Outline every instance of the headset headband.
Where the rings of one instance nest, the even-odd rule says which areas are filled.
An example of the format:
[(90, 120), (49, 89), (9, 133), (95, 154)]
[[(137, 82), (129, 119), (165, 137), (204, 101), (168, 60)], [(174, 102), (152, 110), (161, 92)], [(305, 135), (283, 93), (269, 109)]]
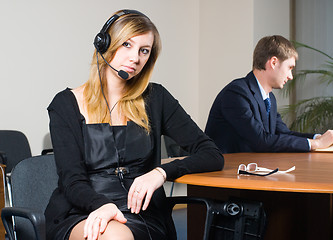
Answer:
[(114, 22), (121, 16), (129, 14), (135, 14), (144, 16), (148, 18), (147, 16), (140, 12), (136, 10), (132, 10), (126, 9), (110, 17), (104, 25), (100, 31), (96, 36), (94, 40), (94, 45), (97, 51), (101, 54), (105, 53), (109, 47), (111, 42), (111, 38), (107, 31)]

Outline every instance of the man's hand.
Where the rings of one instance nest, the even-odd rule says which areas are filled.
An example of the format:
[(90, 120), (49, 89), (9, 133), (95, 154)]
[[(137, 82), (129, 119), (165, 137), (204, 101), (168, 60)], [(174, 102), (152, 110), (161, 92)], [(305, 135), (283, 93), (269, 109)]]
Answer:
[(316, 137), (316, 139), (310, 139), (311, 146), (311, 150), (319, 149), (324, 148), (326, 148), (332, 145), (333, 143), (333, 130), (327, 130), (324, 134)]

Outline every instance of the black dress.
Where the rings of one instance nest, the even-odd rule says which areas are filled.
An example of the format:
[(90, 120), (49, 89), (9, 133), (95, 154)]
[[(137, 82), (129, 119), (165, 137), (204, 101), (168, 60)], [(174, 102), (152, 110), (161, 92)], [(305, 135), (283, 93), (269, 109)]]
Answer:
[[(224, 163), (223, 156), (211, 139), (207, 137), (184, 110), (173, 96), (160, 84), (150, 83), (143, 96), (151, 130), (149, 135), (140, 127), (133, 122), (128, 122), (126, 127), (125, 152), (125, 164), (138, 169), (130, 169), (130, 173), (124, 176), (127, 189), (135, 177), (148, 172), (156, 167), (160, 166), (166, 173), (168, 180), (173, 180), (185, 174), (221, 170)], [(58, 185), (51, 197), (45, 212), (47, 240), (63, 240), (67, 231), (79, 221), (74, 208), (80, 208), (81, 220), (86, 218), (88, 214), (111, 201), (103, 194), (96, 194), (96, 190), (91, 187), (90, 178), (87, 174), (87, 168), (85, 160), (87, 142), (83, 137), (84, 123), (76, 99), (71, 90), (67, 88), (56, 95), (48, 107), (48, 111), (50, 119), (50, 131), (59, 180)], [(149, 222), (154, 222), (154, 216), (167, 227), (166, 235), (168, 240), (173, 240), (177, 237), (168, 202), (163, 187), (154, 191), (148, 210), (142, 212), (143, 217), (154, 211), (158, 212), (149, 217)], [(161, 165), (161, 135), (169, 136), (191, 155), (182, 160), (175, 160)], [(112, 143), (108, 145), (111, 154), (113, 146), (113, 138), (108, 138)], [(159, 236), (152, 239), (161, 239)], [(74, 215), (75, 221), (71, 220)]]
[[(85, 161), (92, 187), (99, 194), (103, 194), (121, 210), (127, 220), (126, 224), (131, 230), (136, 240), (165, 239), (166, 233), (166, 228), (162, 212), (154, 205), (154, 201), (151, 202), (146, 210), (136, 214), (131, 213), (127, 206), (127, 199), (128, 191), (135, 177), (143, 174), (143, 170), (145, 165), (144, 161), (127, 162), (125, 158), (125, 145), (126, 137), (130, 137), (132, 140), (146, 142), (148, 135), (136, 134), (132, 136), (126, 135), (127, 126), (111, 126), (108, 124), (87, 124), (83, 123), (83, 136), (85, 144)], [(72, 228), (79, 222), (86, 218), (88, 214), (78, 209), (73, 208), (64, 222), (58, 226), (56, 239), (68, 239)], [(115, 170), (121, 166), (125, 173), (122, 178), (116, 174)]]

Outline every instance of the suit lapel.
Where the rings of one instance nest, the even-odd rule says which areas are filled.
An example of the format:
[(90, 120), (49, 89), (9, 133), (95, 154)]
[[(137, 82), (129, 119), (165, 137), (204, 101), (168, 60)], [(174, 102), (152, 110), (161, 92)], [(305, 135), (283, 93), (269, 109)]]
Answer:
[[(266, 131), (268, 132), (270, 131), (268, 123), (267, 114), (265, 104), (262, 97), (257, 81), (252, 71), (247, 76), (249, 79), (249, 86), (257, 103), (259, 107), (260, 114), (263, 125)], [(270, 114), (272, 114), (271, 112)]]

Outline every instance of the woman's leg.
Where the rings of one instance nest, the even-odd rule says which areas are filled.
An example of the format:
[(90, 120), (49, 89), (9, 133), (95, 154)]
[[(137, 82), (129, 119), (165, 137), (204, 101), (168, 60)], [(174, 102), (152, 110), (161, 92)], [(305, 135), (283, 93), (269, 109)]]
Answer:
[[(107, 227), (104, 233), (99, 236), (98, 240), (134, 240), (134, 237), (131, 231), (126, 225), (114, 220), (113, 220), (109, 222)], [(83, 220), (76, 225), (71, 232), (69, 239), (70, 240), (83, 240), (84, 227), (85, 223), (86, 220)]]

